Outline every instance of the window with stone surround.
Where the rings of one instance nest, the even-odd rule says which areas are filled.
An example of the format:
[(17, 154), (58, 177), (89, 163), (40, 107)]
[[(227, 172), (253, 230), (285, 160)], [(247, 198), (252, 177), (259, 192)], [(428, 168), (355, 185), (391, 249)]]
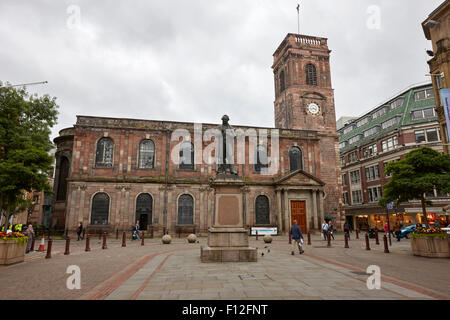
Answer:
[(136, 215), (135, 219), (140, 221), (141, 223), (140, 224), (141, 230), (145, 230), (147, 228), (143, 228), (143, 226), (142, 215), (146, 215), (146, 224), (150, 224), (151, 226), (152, 220), (152, 215), (153, 199), (151, 195), (147, 193), (142, 193), (137, 197), (136, 202)]
[(392, 150), (398, 147), (398, 140), (397, 136), (393, 136), (381, 142), (382, 148), (382, 152), (384, 152)]
[(382, 196), (382, 187), (374, 187), (372, 188), (368, 188), (368, 196), (369, 202), (375, 202), (379, 200)]
[(362, 202), (362, 194), (361, 190), (355, 190), (357, 191), (352, 191), (352, 204), (361, 204)]
[(178, 199), (178, 220), (177, 224), (180, 225), (193, 225), (194, 210), (194, 200), (192, 196), (188, 194), (182, 194)]
[(107, 168), (112, 167), (113, 157), (114, 147), (114, 143), (112, 139), (107, 137), (105, 137), (100, 139), (97, 143), (96, 154), (96, 159), (95, 166), (101, 168)]
[(423, 100), (430, 99), (434, 98), (434, 95), (433, 88), (427, 88), (429, 89), (419, 90), (421, 91), (416, 91), (414, 94), (415, 101), (419, 101)]
[(269, 225), (270, 223), (270, 213), (269, 200), (267, 196), (263, 195), (259, 195), (256, 199), (255, 204), (255, 211), (256, 225)]
[(91, 225), (108, 225), (110, 199), (108, 195), (109, 194), (103, 193), (105, 192), (96, 193), (92, 200), (91, 221)]
[(372, 145), (370, 145), (368, 146), (363, 148), (363, 154), (364, 158), (370, 157), (376, 155), (377, 153), (377, 145), (376, 143)]
[(365, 168), (366, 174), (366, 179), (367, 181), (371, 181), (376, 180), (380, 178), (379, 166), (377, 165), (373, 165), (375, 166), (372, 166)]
[(145, 139), (147, 140), (143, 140), (140, 144), (139, 153), (139, 168), (142, 169), (150, 169), (154, 167), (155, 143), (151, 140), (149, 139)]
[(300, 148), (296, 147), (291, 147), (289, 151), (290, 168), (290, 172), (297, 171), (295, 170), (303, 169), (302, 152)]
[(183, 142), (180, 147), (179, 156), (179, 169), (182, 170), (194, 170), (194, 147), (192, 143), (190, 142)]
[(356, 171), (351, 171), (350, 174), (350, 180), (352, 185), (360, 183), (361, 180), (360, 175), (360, 171), (358, 170), (354, 170)]
[(317, 74), (316, 67), (312, 64), (307, 64), (306, 67), (306, 84), (312, 86), (317, 86)]
[(254, 169), (256, 173), (260, 173), (266, 171), (268, 167), (268, 155), (266, 147), (262, 146), (263, 145), (258, 145), (256, 148), (255, 156), (256, 156)]
[(66, 200), (67, 192), (67, 180), (69, 173), (70, 166), (69, 161), (66, 157), (62, 157), (60, 162), (59, 171), (59, 175), (57, 191), (56, 200), (58, 201), (62, 201)]

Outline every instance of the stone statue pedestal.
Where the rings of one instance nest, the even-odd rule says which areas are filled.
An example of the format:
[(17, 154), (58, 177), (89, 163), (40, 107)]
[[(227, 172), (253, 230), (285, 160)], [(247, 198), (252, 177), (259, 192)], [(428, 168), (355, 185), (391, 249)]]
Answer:
[(249, 247), (248, 231), (244, 228), (243, 203), (241, 189), (244, 184), (236, 175), (220, 174), (211, 184), (215, 191), (215, 207), (213, 227), (208, 230), (208, 247), (201, 247), (201, 262), (257, 262), (257, 249)]

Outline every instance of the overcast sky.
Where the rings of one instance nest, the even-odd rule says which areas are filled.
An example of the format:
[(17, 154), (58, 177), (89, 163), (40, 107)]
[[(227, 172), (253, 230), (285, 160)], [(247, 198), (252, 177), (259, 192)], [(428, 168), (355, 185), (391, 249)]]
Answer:
[[(76, 122), (76, 115), (84, 115), (198, 122), (219, 123), (223, 114), (229, 114), (231, 124), (274, 127), (272, 55), (287, 33), (297, 33), (297, 0), (184, 0), (72, 1), (0, 0), (0, 81), (16, 84), (47, 80), (48, 84), (27, 87), (30, 92), (45, 93), (57, 97), (60, 112), (58, 125), (54, 128), (52, 138), (63, 128), (71, 126)], [(426, 49), (431, 49), (431, 42), (426, 40), (420, 24), (444, 0), (300, 0), (300, 33), (328, 38), (331, 55), (332, 84), (335, 91), (336, 116), (359, 115), (377, 106), (409, 85), (429, 80)]]

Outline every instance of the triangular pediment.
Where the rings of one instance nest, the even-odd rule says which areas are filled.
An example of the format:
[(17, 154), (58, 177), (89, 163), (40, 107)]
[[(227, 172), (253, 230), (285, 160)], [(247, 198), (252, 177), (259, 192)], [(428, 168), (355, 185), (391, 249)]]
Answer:
[(325, 184), (323, 181), (306, 172), (302, 170), (297, 170), (277, 179), (275, 182), (276, 185), (286, 185), (307, 186), (324, 186)]

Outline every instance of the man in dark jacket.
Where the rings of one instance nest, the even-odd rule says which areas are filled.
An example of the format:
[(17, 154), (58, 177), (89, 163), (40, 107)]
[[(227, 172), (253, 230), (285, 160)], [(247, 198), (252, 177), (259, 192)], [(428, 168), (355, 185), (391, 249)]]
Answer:
[(298, 221), (294, 220), (290, 231), (292, 239), (292, 250), (291, 254), (294, 255), (294, 252), (298, 247), (300, 255), (301, 254), (305, 253), (304, 252), (302, 248), (302, 244), (303, 236), (300, 228), (297, 224), (297, 222)]

